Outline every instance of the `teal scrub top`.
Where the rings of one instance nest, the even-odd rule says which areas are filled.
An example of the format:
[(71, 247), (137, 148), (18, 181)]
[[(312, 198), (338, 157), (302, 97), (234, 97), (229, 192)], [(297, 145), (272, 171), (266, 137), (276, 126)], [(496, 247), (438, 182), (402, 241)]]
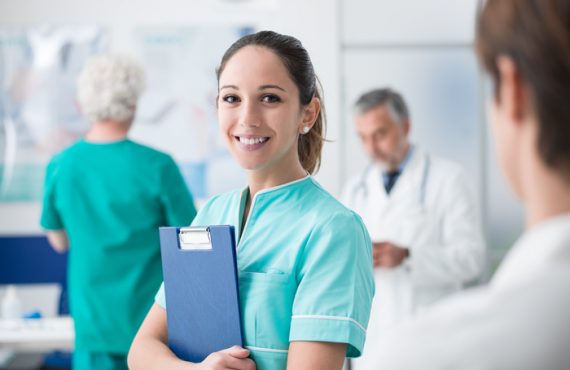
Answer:
[(65, 230), (69, 239), (68, 281), (71, 313), (75, 324), (75, 350), (126, 354), (137, 331), (151, 305), (162, 280), (158, 227), (186, 225), (191, 222), (196, 213), (191, 195), (175, 162), (169, 155), (126, 139), (108, 143), (94, 143), (81, 140), (55, 156), (48, 165), (46, 173), (41, 224), (47, 230)]
[[(192, 224), (199, 227), (226, 223), (236, 228), (237, 246), (237, 259), (241, 309), (245, 343), (259, 370), (273, 370), (286, 369), (288, 348), (291, 341), (313, 341), (347, 343), (347, 357), (359, 357), (364, 344), (374, 290), (371, 247), (370, 238), (360, 217), (340, 203), (320, 186), (311, 176), (257, 193), (252, 201), (249, 217), (242, 232), (242, 217), (249, 189), (228, 193), (212, 198), (198, 213)], [(162, 308), (166, 307), (163, 285), (156, 295), (156, 301)]]

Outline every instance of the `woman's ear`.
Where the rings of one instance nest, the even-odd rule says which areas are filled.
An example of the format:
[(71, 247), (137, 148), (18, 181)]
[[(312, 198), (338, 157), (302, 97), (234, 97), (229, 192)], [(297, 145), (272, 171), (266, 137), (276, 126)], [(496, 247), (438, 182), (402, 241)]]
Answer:
[(502, 109), (507, 118), (512, 122), (517, 123), (523, 122), (530, 111), (530, 101), (528, 95), (528, 91), (517, 67), (514, 61), (509, 56), (499, 56), (496, 62), (499, 75), (499, 87), (497, 91), (497, 103)]
[(321, 104), (319, 98), (313, 97), (310, 103), (306, 105), (303, 109), (303, 115), (300, 127), (299, 129), (300, 133), (305, 134), (311, 129), (318, 117), (320, 112)]

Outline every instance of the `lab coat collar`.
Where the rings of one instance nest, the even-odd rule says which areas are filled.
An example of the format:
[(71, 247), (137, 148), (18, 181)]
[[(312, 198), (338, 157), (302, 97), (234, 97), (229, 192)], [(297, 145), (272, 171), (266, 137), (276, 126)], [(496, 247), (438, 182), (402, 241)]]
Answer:
[(551, 266), (561, 263), (570, 264), (570, 213), (566, 213), (551, 218), (535, 226), (522, 235), (505, 258), (500, 268), (495, 275), (491, 284), (495, 288), (499, 289), (504, 286), (510, 286), (514, 284), (524, 284), (534, 277), (538, 274), (548, 272)]
[[(410, 161), (414, 154), (415, 150), (415, 146), (412, 144), (410, 144), (407, 152), (404, 158), (398, 167), (397, 171), (401, 173), (403, 173), (407, 165)], [(387, 175), (389, 173), (385, 170), (382, 170), (383, 175)]]
[(391, 191), (390, 195), (387, 194), (382, 180), (383, 170), (382, 166), (376, 165), (368, 179), (368, 189), (379, 189), (378, 192), (383, 201), (400, 198), (403, 195), (408, 195), (412, 191), (414, 195), (420, 186), (421, 178), (421, 171), (417, 168), (421, 168), (425, 161), (425, 154), (415, 145), (410, 148), (409, 158), (406, 158), (402, 173)]
[[(410, 144), (408, 148), (408, 150), (404, 158), (398, 167), (396, 171), (401, 176), (410, 160), (413, 154), (414, 150), (414, 145)], [(382, 169), (382, 177), (384, 188), (386, 188), (386, 186), (389, 180), (390, 175), (391, 177), (390, 172), (386, 171), (386, 169)], [(397, 182), (398, 178), (397, 180), (396, 178), (396, 184)]]

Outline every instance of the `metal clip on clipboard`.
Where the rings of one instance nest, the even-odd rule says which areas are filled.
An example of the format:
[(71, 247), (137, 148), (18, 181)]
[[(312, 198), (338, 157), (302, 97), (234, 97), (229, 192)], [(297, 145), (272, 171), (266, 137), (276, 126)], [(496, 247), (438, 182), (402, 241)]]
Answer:
[(209, 228), (205, 227), (188, 227), (184, 228), (180, 228), (179, 237), (179, 245), (181, 250), (211, 250), (212, 248), (211, 237)]

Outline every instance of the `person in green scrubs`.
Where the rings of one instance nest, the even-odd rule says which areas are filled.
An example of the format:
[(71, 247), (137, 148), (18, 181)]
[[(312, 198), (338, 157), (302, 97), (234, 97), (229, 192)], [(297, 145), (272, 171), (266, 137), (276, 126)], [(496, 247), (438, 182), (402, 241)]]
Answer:
[(168, 155), (129, 140), (127, 135), (134, 118), (137, 101), (143, 89), (144, 79), (142, 69), (132, 61), (124, 57), (106, 55), (93, 58), (86, 64), (79, 78), (78, 101), (85, 116), (93, 124), (85, 137), (55, 156), (49, 163), (46, 173), (41, 222), (53, 247), (59, 251), (69, 250), (68, 282), (71, 314), (75, 324), (75, 347), (73, 358), (73, 370), (115, 370), (128, 369), (126, 357), (128, 350), (162, 280), (158, 227), (166, 225), (185, 225), (192, 221), (196, 213), (191, 195), (173, 159)]
[(341, 370), (345, 357), (358, 357), (364, 345), (374, 288), (370, 239), (360, 217), (340, 203), (317, 183), (311, 175), (319, 168), (325, 128), (323, 103), (309, 55), (297, 39), (269, 31), (263, 31), (237, 40), (226, 52), (218, 69), (218, 94), (217, 105), (220, 131), (230, 151), (248, 176), (248, 187), (214, 197), (200, 210), (192, 225), (230, 224), (236, 229), (238, 275), (245, 348), (235, 347), (211, 354), (201, 363), (192, 364), (177, 358), (167, 347), (167, 309), (163, 287), (158, 292), (155, 301), (133, 342), (129, 355), (129, 367), (134, 370), (157, 369), (180, 369)]

